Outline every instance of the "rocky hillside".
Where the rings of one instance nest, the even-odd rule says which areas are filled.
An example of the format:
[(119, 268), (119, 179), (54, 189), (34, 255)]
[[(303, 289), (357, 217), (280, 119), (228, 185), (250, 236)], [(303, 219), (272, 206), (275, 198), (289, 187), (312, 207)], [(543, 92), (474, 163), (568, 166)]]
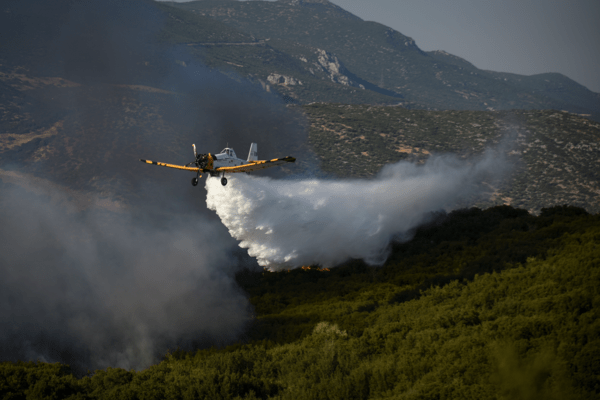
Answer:
[(457, 154), (464, 158), (476, 156), (488, 148), (500, 147), (507, 157), (507, 162), (513, 165), (512, 173), (499, 187), (489, 186), (490, 200), (480, 205), (509, 204), (534, 211), (559, 204), (568, 204), (582, 206), (594, 212), (600, 211), (600, 128), (597, 122), (566, 112), (529, 110), (495, 111), (434, 111), (412, 110), (391, 106), (345, 105), (315, 104), (303, 107), (310, 120), (310, 141), (322, 161), (323, 169), (338, 176), (370, 177), (377, 173), (385, 164), (405, 160), (422, 163), (432, 154)]
[[(0, 34), (12, 39), (0, 44), (0, 73), (15, 73), (22, 67), (34, 76), (59, 77), (76, 81), (99, 80), (111, 83), (143, 85), (170, 90), (169, 77), (173, 68), (186, 68), (199, 62), (237, 81), (249, 81), (266, 91), (279, 94), (286, 102), (306, 104), (313, 102), (400, 104), (406, 108), (440, 110), (452, 109), (487, 110), (520, 109), (553, 109), (588, 115), (593, 119), (600, 120), (600, 96), (560, 74), (543, 74), (528, 76), (479, 70), (467, 61), (442, 51), (423, 52), (412, 39), (378, 23), (364, 21), (325, 0), (293, 0), (266, 1), (206, 0), (183, 3), (171, 3), (138, 0), (135, 7), (127, 7), (115, 1), (92, 3), (91, 10), (72, 0), (59, 0), (52, 7), (34, 0), (19, 2), (10, 0), (1, 14)], [(106, 10), (116, 8), (112, 14)]]
[[(442, 51), (423, 52), (412, 39), (379, 23), (364, 21), (326, 0), (237, 1), (233, 0), (217, 1), (203, 0), (169, 4), (202, 16), (208, 16), (229, 26), (250, 35), (269, 49), (286, 54), (289, 58), (288, 62), (271, 64), (261, 71), (255, 71), (244, 61), (255, 56), (247, 56), (231, 62), (232, 69), (243, 76), (251, 75), (265, 82), (273, 74), (286, 75), (289, 79), (270, 81), (275, 89), (302, 102), (321, 101), (316, 94), (309, 95), (299, 82), (311, 77), (360, 89), (365, 88), (394, 98), (380, 98), (379, 102), (400, 102), (406, 106), (441, 110), (448, 109), (492, 110), (513, 109), (559, 109), (581, 114), (591, 114), (594, 119), (600, 118), (600, 96), (560, 74), (552, 73), (528, 76), (479, 70), (467, 61)], [(347, 103), (358, 102), (354, 97), (356, 92), (350, 91), (345, 98), (334, 101)], [(209, 60), (217, 50), (211, 49), (206, 50), (205, 57)]]
[[(0, 148), (0, 174), (4, 180), (19, 180), (8, 173), (16, 166), (30, 174), (20, 179), (31, 182), (37, 177), (51, 180), (76, 190), (100, 192), (123, 201), (136, 195), (139, 178), (148, 176), (149, 171), (134, 161), (143, 156), (161, 161), (188, 162), (191, 154), (190, 144), (195, 142), (212, 151), (218, 151), (228, 141), (243, 149), (251, 139), (261, 142), (261, 154), (291, 154), (299, 157), (296, 170), (310, 167), (304, 147), (312, 148), (321, 162), (320, 168), (327, 173), (341, 177), (369, 177), (375, 175), (383, 165), (403, 160), (421, 163), (432, 154), (453, 153), (465, 158), (475, 156), (503, 141), (509, 162), (514, 165), (513, 175), (500, 186), (489, 187), (490, 201), (480, 205), (509, 204), (534, 211), (557, 204), (577, 205), (593, 212), (600, 212), (600, 164), (600, 126), (595, 122), (577, 115), (559, 111), (441, 111), (409, 110), (396, 106), (317, 104), (268, 110), (259, 104), (252, 108), (249, 99), (223, 113), (223, 122), (180, 118), (204, 109), (217, 116), (223, 103), (209, 104), (211, 100), (138, 85), (84, 85), (60, 78), (35, 78), (22, 74), (2, 74), (0, 78), (4, 97), (9, 99), (3, 108)], [(152, 169), (152, 178), (188, 189), (188, 176)], [(291, 135), (295, 129), (303, 130), (309, 125), (308, 144)], [(235, 113), (241, 119), (229, 127), (224, 121)], [(288, 136), (277, 137), (277, 132), (287, 132)]]

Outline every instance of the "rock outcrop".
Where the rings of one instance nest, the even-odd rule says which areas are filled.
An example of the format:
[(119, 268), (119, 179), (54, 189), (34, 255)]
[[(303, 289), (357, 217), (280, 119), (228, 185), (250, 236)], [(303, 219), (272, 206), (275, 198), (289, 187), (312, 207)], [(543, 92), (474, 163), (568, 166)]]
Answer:
[(287, 86), (302, 85), (301, 81), (289, 76), (281, 75), (276, 73), (272, 73), (267, 77), (267, 81), (273, 85), (282, 85)]

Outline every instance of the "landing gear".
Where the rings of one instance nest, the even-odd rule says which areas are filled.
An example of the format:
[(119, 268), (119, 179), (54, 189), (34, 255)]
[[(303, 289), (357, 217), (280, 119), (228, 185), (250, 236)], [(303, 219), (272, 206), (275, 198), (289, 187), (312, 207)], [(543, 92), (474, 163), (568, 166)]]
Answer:
[(227, 179), (224, 177), (222, 177), (221, 180), (221, 184), (224, 186), (228, 185), (227, 184)]
[(193, 186), (197, 186), (199, 182), (199, 180), (196, 176), (195, 178), (193, 178), (191, 182)]

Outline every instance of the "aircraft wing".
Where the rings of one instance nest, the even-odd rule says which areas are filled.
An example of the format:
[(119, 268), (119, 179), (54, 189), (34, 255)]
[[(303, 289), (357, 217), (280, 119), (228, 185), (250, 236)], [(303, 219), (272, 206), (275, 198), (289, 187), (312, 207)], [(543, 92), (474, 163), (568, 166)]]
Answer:
[(139, 160), (148, 164), (151, 164), (165, 167), (178, 169), (182, 170), (186, 170), (196, 172), (200, 171), (199, 170), (199, 168), (195, 167), (188, 167), (177, 165), (170, 164), (159, 162), (152, 161), (148, 160), (141, 159)]
[(227, 167), (219, 167), (214, 170), (217, 172), (237, 173), (240, 172), (250, 172), (275, 166), (284, 164), (290, 162), (295, 162), (296, 158), (289, 156), (287, 157), (269, 160), (250, 161), (249, 163), (237, 166)]

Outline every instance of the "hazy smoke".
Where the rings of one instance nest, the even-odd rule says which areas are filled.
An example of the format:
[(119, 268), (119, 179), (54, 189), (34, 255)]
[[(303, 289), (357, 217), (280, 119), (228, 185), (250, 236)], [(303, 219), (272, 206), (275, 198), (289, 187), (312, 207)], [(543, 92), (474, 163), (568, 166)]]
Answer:
[(315, 264), (332, 266), (351, 258), (360, 258), (371, 264), (382, 264), (386, 257), (388, 244), (393, 236), (404, 235), (424, 221), (428, 213), (444, 208), (452, 208), (461, 198), (472, 197), (483, 190), (478, 184), (498, 178), (507, 165), (504, 159), (495, 152), (489, 152), (473, 164), (448, 156), (431, 157), (423, 167), (404, 162), (386, 166), (374, 180), (283, 180), (231, 174), (229, 184), (223, 188), (218, 179), (208, 179), (206, 184), (208, 192), (207, 203), (209, 208), (215, 210), (231, 234), (250, 255), (256, 257), (260, 265), (273, 269)]
[(114, 213), (98, 211), (78, 212), (63, 198), (63, 202), (51, 204), (45, 196), (36, 196), (22, 189), (8, 189), (3, 188), (0, 204), (0, 313), (0, 356), (2, 360), (38, 359), (50, 362), (61, 361), (80, 369), (112, 367), (136, 368), (147, 367), (171, 347), (226, 343), (238, 338), (250, 316), (249, 303), (237, 287), (232, 275), (235, 262), (230, 255), (231, 246), (216, 225), (196, 215), (170, 214), (168, 222), (138, 218), (127, 213)]
[[(103, 0), (73, 1), (9, 0), (0, 11), (0, 36), (8, 39), (0, 52), (0, 62), (7, 73), (18, 66), (36, 76), (62, 77), (82, 85), (76, 88), (52, 88), (22, 112), (33, 119), (21, 127), (25, 134), (35, 125), (50, 127), (60, 120), (61, 131), (40, 145), (47, 146), (48, 160), (31, 156), (37, 148), (33, 142), (1, 157), (2, 168), (16, 170), (60, 183), (63, 187), (124, 202), (129, 212), (110, 213), (93, 206), (84, 212), (78, 211), (66, 194), (52, 192), (50, 197), (0, 185), (0, 360), (39, 360), (65, 362), (80, 370), (108, 367), (140, 368), (148, 366), (168, 349), (180, 346), (187, 348), (225, 343), (238, 339), (250, 315), (249, 304), (235, 283), (233, 273), (240, 263), (231, 255), (240, 250), (215, 215), (196, 199), (205, 199), (204, 188), (189, 185), (193, 175), (139, 163), (139, 158), (183, 164), (193, 160), (191, 144), (196, 142), (201, 152), (217, 152), (229, 142), (242, 155), (255, 140), (265, 154), (298, 153), (306, 135), (297, 115), (283, 106), (279, 98), (246, 81), (238, 82), (205, 67), (186, 45), (170, 46), (158, 40), (168, 15), (146, 0)], [(137, 90), (127, 86), (135, 84), (162, 89), (167, 92)]]

